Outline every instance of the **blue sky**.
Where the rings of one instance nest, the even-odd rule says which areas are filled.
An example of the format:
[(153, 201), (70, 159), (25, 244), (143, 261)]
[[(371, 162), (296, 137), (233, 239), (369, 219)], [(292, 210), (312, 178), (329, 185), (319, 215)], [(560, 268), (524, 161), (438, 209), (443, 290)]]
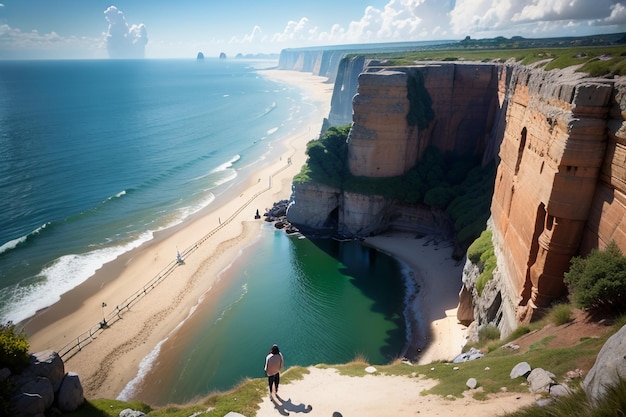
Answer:
[(455, 39), (503, 36), (546, 37), (626, 32), (626, 0), (314, 0), (169, 0), (0, 0), (0, 59), (129, 57), (164, 58), (194, 57), (199, 50), (210, 57), (223, 52), (230, 56), (240, 53), (279, 53), (283, 48), (360, 43)]

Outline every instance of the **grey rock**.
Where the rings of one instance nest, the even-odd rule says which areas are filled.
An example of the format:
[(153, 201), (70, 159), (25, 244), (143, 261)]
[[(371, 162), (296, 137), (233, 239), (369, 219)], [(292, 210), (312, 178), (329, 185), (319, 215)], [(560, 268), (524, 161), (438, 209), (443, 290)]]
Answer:
[(479, 350), (471, 347), (469, 351), (458, 355), (453, 359), (453, 363), (461, 363), (465, 362), (482, 358), (485, 355)]
[(552, 398), (543, 398), (536, 401), (536, 405), (543, 407), (548, 406), (552, 404), (553, 400)]
[(585, 378), (582, 385), (588, 397), (594, 403), (600, 402), (606, 393), (607, 387), (615, 385), (620, 378), (626, 379), (626, 326), (623, 326), (619, 331), (609, 338), (600, 351), (593, 366)]
[(64, 412), (71, 412), (77, 410), (84, 401), (84, 397), (83, 388), (78, 375), (73, 372), (68, 372), (63, 379), (57, 395), (57, 403), (60, 410)]
[(11, 398), (11, 415), (14, 417), (30, 417), (39, 415), (43, 415), (47, 407), (47, 399), (44, 399), (41, 395), (37, 393), (20, 392), (12, 397)]
[(466, 386), (471, 389), (475, 389), (476, 388), (478, 384), (476, 379), (474, 378), (469, 378), (466, 383)]
[(144, 417), (147, 415), (146, 414), (140, 411), (138, 411), (130, 409), (124, 409), (119, 413), (119, 417)]
[(228, 413), (223, 417), (246, 417), (242, 415), (242, 414), (234, 412), (230, 412)]
[(571, 391), (566, 385), (558, 384), (554, 385), (549, 388), (549, 393), (551, 397), (556, 398), (565, 397), (569, 395), (570, 395)]
[(536, 392), (548, 391), (551, 385), (554, 385), (555, 383), (554, 379), (555, 375), (541, 368), (534, 368), (530, 373), (527, 378), (528, 382), (529, 382), (531, 391)]
[(38, 376), (47, 378), (51, 382), (54, 392), (57, 391), (65, 374), (64, 363), (58, 353), (51, 350), (46, 350), (29, 355), (31, 359), (31, 364), (22, 372), (21, 377), (27, 379)]
[(523, 377), (527, 377), (530, 373), (532, 369), (530, 365), (526, 362), (520, 362), (511, 370), (510, 374), (510, 378), (513, 379), (523, 376)]

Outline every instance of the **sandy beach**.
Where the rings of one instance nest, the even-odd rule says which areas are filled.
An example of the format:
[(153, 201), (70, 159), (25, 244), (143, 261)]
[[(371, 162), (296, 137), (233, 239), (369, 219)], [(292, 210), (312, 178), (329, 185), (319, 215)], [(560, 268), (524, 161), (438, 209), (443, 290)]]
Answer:
[[(264, 75), (285, 83), (298, 85), (305, 92), (305, 99), (315, 104), (316, 109), (310, 116), (308, 125), (285, 140), (284, 152), (272, 154), (268, 163), (242, 186), (228, 191), (228, 198), (221, 198), (203, 212), (181, 225), (157, 235), (153, 240), (106, 265), (87, 281), (64, 295), (60, 302), (40, 312), (24, 324), (33, 350), (59, 349), (98, 323), (118, 305), (156, 276), (175, 259), (177, 247), (184, 253), (202, 239), (202, 244), (164, 280), (140, 300), (113, 325), (98, 334), (76, 354), (66, 360), (66, 370), (80, 374), (87, 398), (116, 398), (129, 381), (136, 377), (140, 362), (188, 316), (201, 297), (209, 291), (219, 273), (231, 264), (242, 249), (255, 240), (264, 219), (253, 219), (257, 210), (262, 213), (276, 201), (289, 198), (291, 191), (291, 180), (305, 162), (306, 144), (317, 136), (323, 120), (329, 113), (332, 85), (323, 78), (300, 72), (271, 70), (263, 71)], [(457, 294), (460, 287), (462, 267), (451, 258), (452, 248), (443, 243), (436, 244), (409, 234), (396, 233), (366, 239), (366, 243), (402, 260), (411, 267), (419, 291), (412, 301), (411, 307), (415, 320), (413, 336), (408, 352), (419, 356), (420, 364), (439, 359), (451, 359), (459, 353), (464, 342), (464, 329), (456, 321)], [(387, 398), (387, 407), (395, 402)]]

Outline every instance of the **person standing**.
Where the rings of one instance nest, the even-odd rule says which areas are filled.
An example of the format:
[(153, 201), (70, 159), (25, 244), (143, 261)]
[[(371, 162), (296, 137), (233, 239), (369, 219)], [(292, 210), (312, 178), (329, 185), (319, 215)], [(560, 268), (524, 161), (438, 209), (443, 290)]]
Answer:
[(269, 392), (270, 398), (272, 395), (272, 386), (276, 387), (274, 391), (277, 395), (280, 379), (280, 372), (284, 365), (284, 359), (281, 352), (276, 344), (274, 344), (266, 357), (265, 361), (265, 365), (264, 369), (268, 378)]

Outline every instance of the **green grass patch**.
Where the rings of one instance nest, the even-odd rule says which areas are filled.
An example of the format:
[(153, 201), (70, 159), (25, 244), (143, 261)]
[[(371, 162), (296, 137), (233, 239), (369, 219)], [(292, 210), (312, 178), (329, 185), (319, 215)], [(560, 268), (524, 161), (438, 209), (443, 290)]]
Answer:
[(568, 304), (557, 304), (552, 307), (549, 314), (549, 318), (551, 322), (558, 326), (571, 322), (573, 320), (572, 313), (572, 307)]
[(470, 261), (478, 266), (480, 274), (476, 281), (475, 286), (479, 295), (481, 295), (486, 285), (493, 277), (493, 272), (497, 264), (497, 260), (495, 254), (492, 242), (492, 232), (488, 229), (483, 231), (479, 237), (470, 245), (467, 252), (467, 256)]

